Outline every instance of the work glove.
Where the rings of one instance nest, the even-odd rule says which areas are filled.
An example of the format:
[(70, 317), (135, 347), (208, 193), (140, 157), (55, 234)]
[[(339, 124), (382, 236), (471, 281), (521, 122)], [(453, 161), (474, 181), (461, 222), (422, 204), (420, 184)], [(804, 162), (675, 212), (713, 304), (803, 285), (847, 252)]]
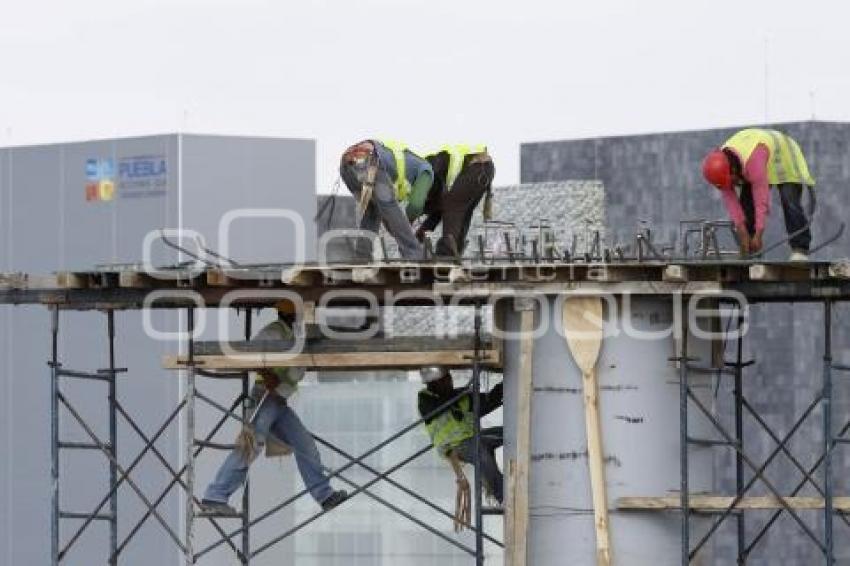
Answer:
[(272, 392), (280, 385), (280, 380), (276, 374), (272, 371), (268, 369), (262, 369), (258, 371), (258, 373), (263, 385), (267, 391)]

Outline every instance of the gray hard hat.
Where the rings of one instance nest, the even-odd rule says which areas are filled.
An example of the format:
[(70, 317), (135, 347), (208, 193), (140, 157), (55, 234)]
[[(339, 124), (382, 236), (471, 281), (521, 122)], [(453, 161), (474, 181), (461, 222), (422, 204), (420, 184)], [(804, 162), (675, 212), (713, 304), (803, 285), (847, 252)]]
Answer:
[(446, 375), (447, 371), (445, 368), (437, 366), (428, 366), (420, 369), (420, 373), (423, 383), (430, 383), (440, 379)]

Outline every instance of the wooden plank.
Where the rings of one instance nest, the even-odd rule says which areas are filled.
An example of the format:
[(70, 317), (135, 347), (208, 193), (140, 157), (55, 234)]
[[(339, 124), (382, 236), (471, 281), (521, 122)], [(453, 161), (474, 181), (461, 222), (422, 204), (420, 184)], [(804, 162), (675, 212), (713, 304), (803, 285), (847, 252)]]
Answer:
[(72, 289), (88, 288), (89, 279), (85, 274), (73, 272), (57, 272), (56, 277), (56, 281), (59, 288)]
[[(623, 497), (618, 499), (616, 506), (618, 510), (681, 510), (681, 501), (678, 495), (665, 497)], [(691, 496), (689, 504), (692, 510), (701, 511), (724, 511), (731, 505), (735, 498), (731, 496)], [(759, 496), (757, 497), (744, 497), (736, 504), (735, 509), (754, 510), (775, 510), (784, 508), (777, 497), (771, 496)], [(791, 509), (799, 509), (818, 510), (824, 508), (824, 499), (819, 497), (784, 497), (784, 501)], [(841, 511), (850, 511), (850, 497), (835, 497), (832, 502), (835, 509)]]
[(688, 268), (685, 266), (673, 264), (666, 267), (662, 275), (662, 280), (672, 282), (685, 282), (689, 281), (689, 275)]
[(451, 283), (469, 283), (472, 279), (471, 275), (469, 271), (461, 267), (453, 267), (449, 270), (448, 277), (448, 281)]
[(749, 279), (755, 281), (776, 281), (780, 280), (782, 273), (780, 266), (775, 265), (756, 264), (749, 266)]
[(27, 288), (27, 274), (16, 272), (14, 273), (0, 273), (0, 288), (13, 289), (22, 289)]
[[(269, 354), (287, 352), (298, 349), (304, 353), (318, 354), (316, 353), (384, 352), (429, 351), (470, 351), (474, 349), (474, 336), (461, 336), (453, 338), (444, 338), (432, 336), (412, 336), (378, 337), (366, 339), (357, 339), (353, 336), (346, 339), (320, 337), (304, 340), (300, 342), (294, 339), (282, 340), (259, 340), (222, 342), (218, 341), (200, 341), (195, 343), (195, 355), (220, 355), (232, 352), (243, 353), (255, 352)], [(495, 343), (485, 340), (483, 346), (486, 351), (496, 349)]]
[(510, 536), (514, 547), (509, 549), (511, 566), (525, 566), (527, 562), (527, 540), (529, 521), (529, 478), (531, 443), (531, 419), (533, 378), (534, 318), (533, 301), (520, 312), (520, 347), (518, 399), (516, 429), (517, 455), (515, 467), (514, 492), (510, 497), (514, 507), (512, 511), (513, 524), (507, 527), (512, 531)]
[(18, 281), (23, 283), (22, 289), (35, 290), (53, 290), (62, 289), (59, 284), (57, 275), (48, 275), (44, 276), (40, 275), (33, 275), (21, 274), (21, 279)]
[[(300, 353), (287, 357), (278, 352), (256, 353), (241, 353), (228, 356), (222, 355), (195, 355), (195, 361), (206, 369), (214, 369), (229, 370), (286, 367), (303, 367), (309, 369), (322, 369), (326, 368), (345, 369), (383, 368), (390, 369), (415, 369), (430, 365), (439, 365), (454, 368), (465, 368), (471, 366), (472, 350), (454, 351), (375, 352), (317, 353)], [(163, 368), (168, 369), (180, 369), (185, 367), (186, 357), (170, 355), (163, 358)], [(499, 352), (492, 350), (484, 350), (482, 364), (491, 367), (497, 367), (500, 362)]]
[(588, 460), (596, 534), (597, 566), (607, 566), (611, 565), (611, 555), (608, 510), (607, 485), (599, 410), (598, 378), (596, 368), (603, 337), (603, 309), (602, 300), (597, 297), (577, 297), (565, 300), (563, 307), (563, 323), (564, 333), (570, 350), (582, 374)]
[(225, 287), (234, 286), (234, 283), (239, 283), (238, 281), (231, 278), (224, 271), (217, 269), (213, 269), (206, 272), (206, 282), (208, 286)]
[(300, 268), (293, 268), (289, 269), (284, 269), (281, 273), (281, 282), (289, 286), (298, 287), (308, 287), (316, 284), (321, 278), (321, 272), (312, 269)]
[(505, 551), (504, 554), (504, 566), (514, 566), (513, 550), (516, 543), (514, 539), (515, 533), (514, 529), (516, 504), (515, 500), (516, 486), (516, 458), (511, 458), (506, 461), (505, 476), (505, 491), (503, 525)]
[(840, 279), (850, 279), (850, 261), (844, 260), (831, 264), (828, 269), (828, 274), (832, 277)]
[(812, 279), (813, 273), (817, 272), (818, 264), (800, 263), (794, 264), (758, 264), (750, 265), (748, 271), (749, 277), (751, 281), (771, 282), (780, 281), (784, 282), (799, 281), (807, 281)]
[(119, 273), (119, 286), (123, 288), (146, 288), (152, 286), (148, 276), (144, 273), (133, 271), (128, 271)]
[(359, 267), (351, 270), (351, 278), (354, 283), (357, 283), (369, 285), (387, 285), (387, 276), (386, 272), (378, 268), (364, 267)]

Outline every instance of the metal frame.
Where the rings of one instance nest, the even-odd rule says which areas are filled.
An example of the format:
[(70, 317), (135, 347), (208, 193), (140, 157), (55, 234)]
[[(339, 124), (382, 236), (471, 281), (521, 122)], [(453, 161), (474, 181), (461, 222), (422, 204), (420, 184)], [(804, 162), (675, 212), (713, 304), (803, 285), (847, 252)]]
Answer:
[[(51, 305), (50, 393), (52, 506), (51, 521), (51, 563), (57, 566), (94, 520), (110, 523), (108, 565), (117, 566), (124, 548), (152, 516), (184, 554), (186, 564), (194, 564), (211, 550), (226, 543), (242, 564), (304, 528), (325, 512), (320, 512), (278, 536), (258, 546), (252, 546), (250, 528), (288, 506), (309, 490), (305, 489), (256, 518), (250, 516), (250, 489), (247, 484), (243, 493), (240, 528), (227, 532), (214, 518), (197, 513), (194, 491), (194, 460), (205, 449), (232, 449), (232, 445), (212, 441), (228, 419), (244, 423), (247, 417), (249, 380), (247, 372), (238, 372), (225, 376), (241, 380), (242, 392), (227, 409), (198, 391), (197, 377), (210, 375), (195, 363), (194, 307), (184, 307), (188, 337), (185, 344), (187, 359), (185, 366), (186, 393), (162, 425), (150, 437), (140, 429), (117, 399), (117, 376), (127, 370), (116, 367), (114, 311), (107, 309), (108, 368), (90, 372), (66, 369), (59, 359), (59, 306)], [(736, 523), (738, 564), (745, 564), (750, 554), (783, 513), (787, 513), (824, 555), (824, 564), (834, 564), (833, 451), (839, 445), (850, 444), (850, 420), (835, 434), (833, 400), (833, 373), (850, 370), (850, 366), (834, 363), (832, 356), (832, 314), (834, 302), (847, 299), (841, 294), (823, 299), (825, 341), (822, 371), (822, 390), (783, 436), (774, 432), (747, 400), (743, 392), (743, 373), (753, 362), (743, 360), (743, 337), (738, 337), (735, 361), (724, 362), (724, 367), (700, 367), (688, 354), (687, 332), (682, 338), (677, 358), (680, 374), (681, 563), (686, 566), (727, 519), (734, 514)], [(471, 527), (475, 533), (475, 548), (469, 548), (370, 492), (369, 487), (384, 480), (449, 518), (453, 515), (391, 479), (391, 474), (431, 449), (427, 446), (383, 472), (364, 464), (365, 459), (424, 422), (420, 418), (356, 458), (322, 438), (315, 440), (348, 460), (346, 464), (328, 473), (355, 488), (352, 497), (362, 492), (428, 531), (467, 552), (480, 565), (484, 562), (484, 540), (503, 545), (483, 531), (483, 517), (493, 512), (483, 507), (480, 465), (476, 449), (475, 474), (475, 518)], [(692, 545), (688, 478), (689, 460), (688, 446), (697, 444), (735, 449), (736, 493), (732, 503), (719, 515), (708, 533)], [(109, 462), (109, 491), (90, 513), (67, 511), (60, 507), (61, 479), (60, 452), (67, 449), (100, 451)], [(824, 498), (823, 537), (817, 535), (765, 476), (765, 471), (781, 453), (802, 473), (802, 479), (787, 496), (795, 496), (807, 485), (812, 485)], [(100, 440), (59, 387), (63, 377), (107, 382), (108, 388), (109, 439)], [(735, 432), (728, 430), (695, 395), (689, 383), (689, 374), (700, 372), (734, 376)], [(819, 406), (823, 410), (823, 452), (814, 464), (806, 468), (790, 451), (788, 443)], [(782, 505), (757, 532), (748, 532), (745, 511), (734, 508), (756, 482), (762, 482)], [(147, 453), (153, 454), (173, 477), (169, 485), (152, 501), (141, 491), (130, 475)], [(118, 490), (126, 483), (148, 509), (123, 539), (118, 539)], [(184, 464), (176, 471), (154, 444), (182, 414), (185, 420)], [(744, 450), (743, 435), (745, 417), (753, 420), (776, 445), (765, 461), (759, 464)], [(185, 492), (185, 530), (181, 538), (156, 509), (176, 485)], [(119, 414), (144, 443), (143, 450), (124, 467), (119, 461), (117, 446), (117, 424)], [(482, 354), (481, 335), (481, 297), (475, 297), (475, 354), (471, 361), (473, 375), (468, 392), (479, 393), (481, 385)], [(202, 439), (198, 438), (194, 416), (198, 399), (222, 412), (220, 419)], [(85, 431), (91, 442), (64, 442), (58, 434), (61, 406)], [(689, 437), (688, 414), (693, 407), (711, 422), (720, 439), (705, 439)], [(195, 521), (199, 518), (209, 520), (222, 539), (202, 549), (194, 548)], [(361, 486), (341, 474), (356, 465), (376, 476)], [(83, 520), (82, 525), (64, 543), (59, 529), (64, 520)], [(786, 301), (798, 291), (791, 283), (779, 282), (780, 289), (771, 301)], [(476, 444), (480, 443), (480, 400), (474, 394)], [(247, 310), (245, 320), (245, 339), (251, 336), (251, 312)], [(815, 479), (822, 465), (825, 480), (821, 484)], [(850, 527), (850, 516), (838, 513), (840, 519)], [(814, 296), (806, 293), (799, 296), (808, 301)], [(738, 285), (746, 294), (748, 283)], [(747, 480), (746, 468), (752, 471)]]
[[(687, 334), (685, 330), (678, 356), (672, 359), (680, 364), (680, 431), (681, 527), (682, 531), (681, 564), (685, 566), (691, 564), (697, 554), (711, 539), (725, 520), (734, 514), (736, 519), (737, 547), (736, 564), (746, 564), (752, 552), (783, 513), (787, 513), (799, 526), (808, 539), (819, 548), (824, 557), (824, 565), (831, 566), (835, 563), (833, 523), (836, 514), (850, 528), (850, 517), (833, 509), (834, 492), (832, 462), (833, 451), (838, 444), (850, 444), (850, 438), (844, 437), (850, 430), (850, 419), (845, 423), (838, 434), (834, 434), (833, 386), (832, 371), (850, 371), (850, 366), (832, 363), (832, 300), (823, 300), (824, 312), (824, 348), (821, 391), (794, 422), (787, 433), (780, 437), (747, 400), (743, 392), (743, 370), (754, 364), (755, 360), (743, 361), (743, 335), (739, 332), (736, 342), (736, 359), (731, 362), (724, 361), (724, 368), (696, 366), (696, 359), (688, 357)], [(693, 445), (698, 445), (731, 448), (735, 451), (736, 493), (731, 503), (721, 512), (709, 529), (696, 543), (692, 544), (690, 521), (691, 514), (688, 482), (689, 447)], [(735, 412), (735, 431), (731, 433), (695, 395), (688, 381), (689, 373), (715, 373), (719, 376), (731, 374), (734, 378), (733, 397)], [(813, 465), (805, 467), (787, 446), (817, 407), (822, 407), (823, 451)], [(736, 506), (756, 482), (760, 482), (777, 498), (780, 508), (748, 539), (746, 509), (736, 509)], [(806, 485), (810, 485), (824, 498), (823, 523), (823, 537), (819, 537), (812, 528), (783, 498), (796, 496)], [(743, 426), (745, 414), (777, 445), (760, 465), (744, 450)], [(802, 475), (802, 479), (789, 494), (783, 494), (765, 477), (765, 472), (779, 454), (783, 454)], [(692, 438), (688, 431), (688, 416), (692, 405), (711, 423), (723, 440)], [(815, 476), (823, 464), (824, 484), (819, 484)], [(751, 478), (746, 479), (746, 469), (751, 469)], [(742, 320), (739, 314), (738, 321), (739, 327)]]
[[(194, 308), (185, 309), (186, 338), (185, 393), (171, 413), (151, 436), (144, 432), (117, 399), (116, 376), (128, 370), (115, 367), (115, 326), (113, 310), (106, 310), (109, 347), (109, 367), (91, 373), (64, 369), (59, 359), (59, 310), (54, 306), (51, 310), (52, 354), (48, 363), (51, 373), (51, 473), (52, 481), (51, 564), (58, 566), (94, 520), (109, 521), (110, 529), (107, 563), (111, 566), (120, 564), (121, 554), (146, 522), (153, 517), (182, 553), (186, 566), (197, 564), (203, 556), (226, 543), (241, 565), (250, 565), (251, 559), (304, 528), (328, 511), (320, 511), (272, 539), (252, 547), (251, 529), (309, 492), (309, 486), (253, 519), (250, 513), (250, 484), (247, 480), (243, 490), (241, 510), (233, 517), (209, 516), (199, 511), (200, 500), (195, 495), (195, 460), (204, 449), (232, 450), (233, 444), (218, 443), (213, 440), (228, 419), (247, 424), (250, 405), (248, 372), (211, 373), (198, 366), (195, 359), (196, 347), (194, 338), (195, 316)], [(475, 352), (471, 362), (473, 373), (468, 389), (439, 407), (356, 457), (326, 440), (314, 435), (317, 442), (348, 461), (336, 470), (324, 468), (329, 478), (336, 477), (353, 488), (349, 498), (363, 493), (425, 530), (469, 554), (479, 566), (484, 564), (484, 541), (502, 548), (504, 543), (484, 532), (483, 517), (499, 513), (483, 507), (482, 476), (477, 448), (474, 462), (475, 516), (473, 524), (464, 525), (475, 533), (475, 548), (469, 547), (369, 490), (376, 483), (384, 481), (449, 519), (455, 515), (390, 477), (395, 472), (431, 450), (430, 443), (382, 472), (367, 464), (364, 460), (416, 428), (427, 419), (443, 411), (463, 396), (473, 392), (473, 403), (476, 449), (480, 442), (480, 401), (478, 396), (483, 358), (483, 345), (481, 337), (481, 303), (475, 303)], [(64, 512), (60, 506), (60, 488), (62, 477), (59, 465), (60, 449), (98, 450), (110, 461), (109, 491), (91, 512)], [(101, 440), (60, 389), (60, 377), (68, 377), (103, 381), (108, 383), (109, 429), (108, 443)], [(151, 500), (132, 479), (132, 472), (149, 452), (154, 455), (171, 476), (170, 482)], [(118, 534), (118, 491), (124, 483), (132, 488), (147, 510), (120, 541)], [(241, 392), (229, 407), (224, 407), (198, 390), (198, 376), (241, 380)], [(182, 413), (184, 419), (183, 464), (177, 471), (154, 444), (178, 420)], [(116, 445), (119, 414), (145, 445), (126, 467), (120, 464)], [(184, 495), (185, 521), (182, 537), (156, 509), (177, 485)], [(91, 443), (63, 442), (59, 437), (60, 405), (66, 410), (91, 438)], [(222, 414), (204, 438), (199, 438), (195, 418), (198, 399)], [(207, 519), (220, 536), (217, 541), (198, 550), (195, 545), (195, 531), (197, 519)], [(359, 466), (375, 476), (361, 486), (342, 475), (354, 466)], [(64, 542), (61, 537), (62, 519), (83, 520), (83, 524)], [(217, 519), (239, 519), (241, 527), (227, 531)], [(245, 340), (252, 336), (252, 312), (245, 310)], [(108, 502), (110, 513), (100, 512)]]

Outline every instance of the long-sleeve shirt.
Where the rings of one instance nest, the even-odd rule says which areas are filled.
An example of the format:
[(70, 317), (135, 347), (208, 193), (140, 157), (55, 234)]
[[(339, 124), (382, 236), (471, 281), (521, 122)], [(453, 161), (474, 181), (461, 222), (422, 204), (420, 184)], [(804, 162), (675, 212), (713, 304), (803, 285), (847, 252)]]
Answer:
[[(411, 187), (406, 212), (409, 219), (414, 219), (421, 215), (423, 206), (434, 176), (430, 163), (408, 149), (404, 151), (404, 158), (405, 176)], [(374, 143), (376, 150), (380, 167), (385, 170), (392, 180), (396, 181), (398, 176), (394, 153), (380, 142)]]
[[(755, 228), (757, 232), (764, 230), (766, 219), (770, 211), (770, 199), (768, 177), (768, 164), (770, 157), (770, 149), (763, 144), (759, 144), (752, 153), (743, 167), (742, 175), (747, 182), (751, 184), (755, 214)], [(730, 217), (737, 227), (746, 229), (746, 216), (734, 188), (721, 191), (722, 199)]]
[[(428, 415), (454, 397), (467, 390), (467, 388), (455, 388), (445, 395), (438, 395), (426, 389), (420, 391), (418, 397), (418, 409), (421, 417)], [(503, 386), (500, 382), (488, 392), (479, 394), (482, 416), (490, 413), (502, 405), (503, 401)], [(463, 420), (463, 415), (462, 410), (459, 405), (460, 399), (446, 409), (452, 411), (454, 417), (458, 420)], [(431, 418), (426, 419), (426, 423), (430, 423), (437, 415), (431, 415)]]

